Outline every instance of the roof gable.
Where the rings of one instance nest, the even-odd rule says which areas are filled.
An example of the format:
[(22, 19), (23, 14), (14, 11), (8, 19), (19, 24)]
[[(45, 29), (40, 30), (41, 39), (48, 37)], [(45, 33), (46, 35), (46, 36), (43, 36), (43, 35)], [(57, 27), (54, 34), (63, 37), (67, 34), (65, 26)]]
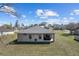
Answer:
[(39, 26), (33, 26), (35, 27), (27, 28), (29, 29), (19, 31), (19, 33), (51, 33), (49, 30)]

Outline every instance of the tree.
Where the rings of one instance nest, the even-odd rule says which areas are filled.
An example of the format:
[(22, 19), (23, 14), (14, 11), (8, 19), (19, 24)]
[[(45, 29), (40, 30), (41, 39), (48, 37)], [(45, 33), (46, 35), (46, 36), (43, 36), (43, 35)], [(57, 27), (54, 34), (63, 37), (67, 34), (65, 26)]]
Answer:
[(12, 25), (10, 24), (5, 24), (1, 27), (3, 27), (7, 29), (12, 29)]
[(48, 27), (53, 27), (53, 25), (52, 24), (48, 24)]
[(22, 23), (21, 26), (22, 27), (26, 26)]
[(33, 27), (35, 25), (31, 24), (30, 27)]
[(79, 23), (76, 24), (76, 29), (79, 29)]
[(33, 26), (38, 26), (38, 24), (33, 24), (35, 25), (30, 25)]
[(20, 26), (18, 20), (16, 20), (14, 28), (15, 27), (17, 30)]
[(40, 26), (44, 26), (48, 23), (47, 22), (43, 22), (38, 25)]
[(58, 24), (53, 24), (53, 29), (56, 30), (60, 30), (61, 28), (62, 27)]
[(70, 34), (73, 34), (73, 32), (77, 27), (75, 23), (68, 23), (70, 24), (66, 25), (66, 27), (69, 31), (70, 29)]
[(21, 26), (24, 27), (24, 24), (22, 22)]
[(22, 22), (21, 24), (21, 29), (24, 29), (25, 27), (25, 26)]

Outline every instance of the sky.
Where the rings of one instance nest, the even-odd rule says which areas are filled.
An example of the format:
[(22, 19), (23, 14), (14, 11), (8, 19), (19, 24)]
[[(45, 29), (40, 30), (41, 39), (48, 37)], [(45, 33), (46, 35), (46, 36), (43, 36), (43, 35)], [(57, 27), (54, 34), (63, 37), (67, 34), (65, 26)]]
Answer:
[(21, 15), (19, 19), (16, 15), (12, 14), (11, 16), (11, 13), (3, 12), (2, 13), (3, 9), (1, 9), (2, 11), (0, 13), (0, 25), (7, 24), (13, 23), (12, 24), (14, 25), (17, 19), (18, 20), (19, 20), (20, 25), (22, 23), (25, 25), (34, 24), (38, 24), (42, 22), (47, 22), (49, 24), (67, 24), (72, 22), (76, 23), (79, 22), (79, 3), (14, 3), (12, 4), (8, 7), (5, 8), (12, 10), (11, 11), (15, 12), (20, 15)]

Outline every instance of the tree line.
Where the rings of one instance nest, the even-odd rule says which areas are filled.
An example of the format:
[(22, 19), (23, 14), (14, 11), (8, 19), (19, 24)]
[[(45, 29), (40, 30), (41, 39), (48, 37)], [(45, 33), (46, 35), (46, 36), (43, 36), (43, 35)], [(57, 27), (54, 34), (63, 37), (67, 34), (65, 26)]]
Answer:
[(72, 35), (72, 32), (78, 29), (79, 29), (79, 23), (75, 23), (63, 24), (49, 24), (46, 22), (42, 22), (38, 24), (30, 24), (29, 26), (22, 24), (24, 23), (20, 24), (19, 23), (17, 19), (15, 23), (13, 27), (12, 24), (13, 23), (8, 24), (4, 24), (3, 27), (6, 27), (8, 29), (13, 29), (11, 28), (16, 29), (14, 28), (21, 29), (26, 29), (30, 27), (36, 26), (39, 25), (37, 26), (42, 26), (48, 29), (51, 28), (54, 30), (69, 30)]

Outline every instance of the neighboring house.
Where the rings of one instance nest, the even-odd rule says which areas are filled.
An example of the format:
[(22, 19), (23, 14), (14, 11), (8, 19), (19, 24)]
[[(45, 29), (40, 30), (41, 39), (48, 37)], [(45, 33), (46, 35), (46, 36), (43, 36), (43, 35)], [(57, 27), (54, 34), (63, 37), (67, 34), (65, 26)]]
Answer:
[(64, 33), (69, 34), (71, 32), (68, 30), (64, 30)]
[(74, 38), (75, 40), (79, 40), (79, 29), (76, 29), (74, 32)]
[(3, 27), (0, 27), (0, 37), (2, 35), (13, 34), (14, 34), (14, 30), (12, 29), (7, 29)]
[(49, 30), (39, 26), (33, 26), (35, 27), (31, 27), (25, 30), (20, 30), (17, 34), (17, 42), (53, 42), (54, 41), (54, 37), (55, 37), (53, 32), (50, 32)]

